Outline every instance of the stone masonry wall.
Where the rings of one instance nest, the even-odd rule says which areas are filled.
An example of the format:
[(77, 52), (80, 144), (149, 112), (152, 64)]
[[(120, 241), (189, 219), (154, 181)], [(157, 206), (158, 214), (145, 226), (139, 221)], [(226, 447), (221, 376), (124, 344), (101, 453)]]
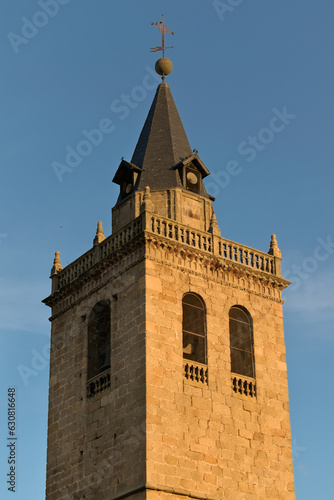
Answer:
[[(144, 273), (144, 262), (140, 262), (137, 255), (135, 268), (128, 257), (119, 260), (117, 264), (106, 269), (95, 281), (93, 277), (83, 289), (74, 291), (79, 297), (77, 303), (54, 319), (52, 323), (47, 472), (47, 500), (83, 499), (98, 500), (115, 498), (124, 491), (145, 483), (145, 326), (144, 283), (142, 277)], [(87, 358), (87, 327), (90, 311), (99, 300), (110, 300), (111, 312), (111, 388), (90, 399), (86, 397)], [(141, 500), (146, 497), (144, 491), (132, 497), (137, 500)]]
[[(294, 494), (287, 380), (281, 301), (266, 293), (252, 292), (241, 286), (241, 280), (228, 280), (225, 272), (209, 270), (200, 259), (193, 259), (162, 246), (152, 244), (148, 248), (146, 265), (147, 313), (147, 482), (150, 487), (146, 498), (165, 500), (193, 498), (219, 500), (223, 499), (236, 500), (294, 500)], [(228, 312), (232, 305), (242, 305), (249, 311), (253, 320), (257, 398), (234, 394), (231, 383)], [(208, 385), (185, 379), (183, 373), (182, 338), (182, 296), (189, 291), (199, 294), (206, 303), (208, 351)]]

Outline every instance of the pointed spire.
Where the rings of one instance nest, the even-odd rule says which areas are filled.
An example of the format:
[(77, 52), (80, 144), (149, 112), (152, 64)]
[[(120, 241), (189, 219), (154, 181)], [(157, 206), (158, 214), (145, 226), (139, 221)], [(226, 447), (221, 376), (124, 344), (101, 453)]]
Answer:
[(168, 84), (162, 82), (158, 87), (151, 107), (138, 141), (132, 158), (131, 163), (142, 169), (138, 189), (145, 189), (145, 186), (149, 185), (151, 189), (182, 187), (178, 172), (173, 168), (182, 160), (190, 156), (192, 151)]
[(62, 268), (62, 267), (60, 259), (60, 252), (56, 250), (55, 255), (53, 266), (51, 270), (51, 277), (56, 274), (63, 269)]
[(271, 236), (270, 248), (268, 252), (269, 254), (274, 256), (277, 257), (281, 257), (281, 252), (279, 249), (277, 242), (276, 236), (277, 235), (273, 234)]
[(213, 211), (210, 222), (209, 231), (211, 234), (220, 236), (221, 234), (221, 232), (218, 226), (217, 220), (214, 212)]
[[(120, 194), (117, 202), (117, 206), (136, 191), (144, 191), (147, 185), (153, 191), (162, 189), (167, 190), (178, 188), (187, 191), (191, 191), (209, 199), (214, 200), (206, 191), (203, 180), (210, 173), (197, 155), (198, 151), (192, 151), (185, 131), (169, 87), (167, 83), (161, 83), (158, 87), (152, 104), (148, 114), (132, 157), (131, 162), (122, 160), (112, 181), (120, 186)], [(192, 185), (191, 181), (187, 181), (189, 170), (195, 171), (198, 182)]]
[(145, 190), (143, 197), (143, 201), (140, 209), (141, 213), (146, 212), (144, 211), (153, 212), (154, 209), (153, 204), (151, 198), (150, 187), (146, 185)]
[(102, 242), (105, 238), (103, 230), (102, 223), (100, 220), (97, 225), (97, 229), (95, 239), (94, 237), (93, 244), (94, 246), (97, 245)]

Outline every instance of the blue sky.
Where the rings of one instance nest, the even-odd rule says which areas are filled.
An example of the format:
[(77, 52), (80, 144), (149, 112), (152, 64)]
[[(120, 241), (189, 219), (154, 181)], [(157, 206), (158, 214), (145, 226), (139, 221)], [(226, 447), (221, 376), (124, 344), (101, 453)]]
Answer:
[[(55, 250), (60, 250), (63, 267), (91, 247), (98, 220), (102, 220), (106, 235), (111, 231), (110, 209), (116, 202), (118, 187), (110, 182), (122, 156), (130, 159), (157, 86), (152, 73), (157, 55), (148, 50), (160, 44), (159, 32), (149, 23), (160, 20), (163, 12), (169, 28), (176, 32), (167, 42), (175, 47), (166, 54), (173, 60), (174, 69), (168, 80), (192, 148), (198, 148), (200, 157), (212, 174), (207, 180), (208, 191), (216, 196), (215, 209), (222, 236), (267, 252), (271, 233), (276, 233), (283, 258), (283, 274), (293, 283), (285, 293), (284, 318), (287, 355), (296, 494), (297, 500), (332, 499), (333, 416), (334, 405), (330, 390), (333, 373), (334, 230), (333, 225), (333, 80), (334, 4), (329, 0), (240, 1), (182, 0), (125, 0), (121, 2), (77, 0), (0, 1), (1, 110), (0, 135), (1, 146), (0, 227), (1, 288), (0, 327), (1, 378), (0, 387), (0, 498), (10, 498), (4, 479), (7, 468), (6, 431), (6, 396), (8, 387), (15, 386), (17, 393), (18, 457), (17, 500), (43, 500), (45, 483), (48, 376), (49, 310), (40, 301), (50, 293), (49, 275)], [(66, 165), (66, 155), (78, 146), (88, 133), (103, 123), (105, 131), (99, 141), (60, 175), (54, 163)], [(125, 94), (131, 97), (122, 113), (119, 106)]]

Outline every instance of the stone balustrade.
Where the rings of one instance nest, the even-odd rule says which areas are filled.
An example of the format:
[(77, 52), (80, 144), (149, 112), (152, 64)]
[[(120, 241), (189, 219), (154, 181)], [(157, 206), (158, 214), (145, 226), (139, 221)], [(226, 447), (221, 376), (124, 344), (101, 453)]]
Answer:
[(202, 250), (212, 253), (212, 234), (195, 230), (171, 220), (160, 217), (152, 216), (152, 224), (151, 229), (152, 233), (157, 234), (170, 239), (193, 247)]
[(190, 361), (184, 364), (184, 377), (188, 380), (189, 380), (207, 385), (208, 385), (208, 370), (207, 366), (203, 365)]
[(141, 216), (140, 216), (121, 230), (105, 239), (99, 244), (95, 246), (83, 255), (60, 271), (52, 276), (51, 275), (53, 282), (52, 291), (58, 291), (66, 285), (73, 281), (96, 264), (123, 247), (130, 241), (142, 232)]
[(94, 262), (93, 256), (94, 258), (93, 248), (79, 258), (66, 267), (56, 275), (57, 279), (57, 290), (63, 287), (69, 283), (73, 281), (82, 274), (93, 266)]
[(273, 274), (275, 274), (275, 257), (270, 255), (236, 243), (219, 237), (218, 246), (218, 254), (219, 256), (244, 265)]
[(153, 233), (160, 235), (164, 237), (190, 246), (200, 250), (209, 252), (216, 256), (222, 257), (231, 261), (263, 271), (267, 272), (271, 274), (276, 274), (275, 257), (264, 252), (261, 252), (246, 246), (238, 244), (230, 240), (225, 239), (219, 236), (215, 236), (208, 233), (197, 230), (191, 229), (187, 226), (184, 226), (174, 221), (160, 217), (152, 216), (152, 225), (151, 229)]
[(53, 282), (52, 291), (57, 291), (73, 281), (96, 264), (122, 248), (141, 233), (152, 234), (191, 248), (197, 249), (219, 259), (224, 259), (231, 262), (273, 275), (280, 276), (280, 258), (234, 242), (213, 234), (194, 229), (170, 219), (153, 215), (148, 212), (144, 212), (121, 230), (105, 239), (65, 268), (52, 275)]
[(97, 395), (106, 390), (110, 387), (111, 381), (110, 369), (109, 369), (104, 372), (87, 381), (87, 398), (91, 398)]
[(255, 379), (236, 374), (232, 374), (231, 381), (232, 379), (232, 388), (234, 393), (237, 394), (248, 396), (252, 398), (256, 398), (256, 383)]
[(99, 256), (99, 260), (102, 260), (114, 252), (120, 249), (124, 246), (130, 241), (134, 239), (142, 230), (141, 217), (139, 217), (133, 221), (122, 229), (113, 235), (112, 235), (99, 244), (99, 250), (100, 248)]

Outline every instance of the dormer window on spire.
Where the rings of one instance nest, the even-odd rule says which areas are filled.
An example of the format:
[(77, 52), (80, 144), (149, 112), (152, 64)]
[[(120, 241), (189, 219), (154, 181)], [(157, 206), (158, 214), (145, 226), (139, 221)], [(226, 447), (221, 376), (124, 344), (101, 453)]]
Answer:
[(120, 186), (120, 190), (119, 201), (121, 201), (132, 193), (138, 182), (138, 176), (142, 169), (133, 164), (122, 159), (122, 160), (114, 177), (113, 182)]

